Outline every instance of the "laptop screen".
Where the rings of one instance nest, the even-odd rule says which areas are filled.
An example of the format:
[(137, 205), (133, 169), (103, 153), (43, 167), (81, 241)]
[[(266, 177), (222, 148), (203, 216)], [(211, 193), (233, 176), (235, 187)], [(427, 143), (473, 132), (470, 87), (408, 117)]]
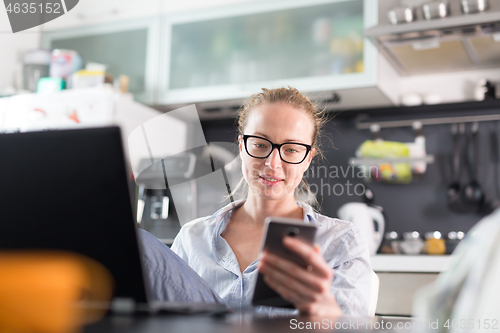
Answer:
[(118, 127), (5, 134), (0, 134), (0, 249), (47, 249), (66, 250), (84, 254), (96, 260), (109, 269), (115, 280), (115, 297), (133, 298), (138, 302), (147, 302), (136, 236), (135, 225), (129, 192), (120, 132)]

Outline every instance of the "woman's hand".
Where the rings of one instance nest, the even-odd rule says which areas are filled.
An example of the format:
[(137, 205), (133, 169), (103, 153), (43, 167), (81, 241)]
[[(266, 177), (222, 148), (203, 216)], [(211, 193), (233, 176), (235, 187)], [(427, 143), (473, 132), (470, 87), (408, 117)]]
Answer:
[(334, 276), (333, 271), (328, 265), (321, 255), (319, 244), (312, 247), (295, 238), (286, 236), (283, 240), (283, 243), (286, 248), (300, 256), (306, 264), (307, 268), (303, 268), (295, 263), (268, 252), (264, 252), (259, 265), (259, 270), (264, 276), (264, 281), (284, 299), (294, 304), (301, 314), (317, 316), (342, 316), (342, 312), (331, 292), (331, 286)]

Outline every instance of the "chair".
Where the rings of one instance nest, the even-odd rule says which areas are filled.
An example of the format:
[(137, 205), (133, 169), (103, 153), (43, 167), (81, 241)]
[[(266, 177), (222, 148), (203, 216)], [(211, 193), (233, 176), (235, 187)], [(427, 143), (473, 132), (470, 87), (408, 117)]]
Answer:
[[(441, 326), (444, 324), (455, 325), (451, 331), (457, 332), (459, 331), (473, 333), (485, 332), (494, 327), (498, 330), (500, 290), (498, 283), (500, 279), (500, 221), (500, 208), (497, 208), (494, 212), (482, 219), (471, 229), (453, 252), (450, 265), (446, 271), (442, 272), (434, 282), (421, 288), (415, 295), (413, 306), (413, 316), (421, 318), (422, 322), (435, 323), (438, 319), (443, 332), (447, 326)], [(462, 320), (466, 320), (468, 325), (466, 330), (459, 326), (455, 327)]]
[(379, 278), (376, 273), (372, 271), (371, 283), (370, 302), (368, 310), (368, 316), (370, 317), (374, 317), (377, 305), (379, 289), (379, 282), (380, 284)]

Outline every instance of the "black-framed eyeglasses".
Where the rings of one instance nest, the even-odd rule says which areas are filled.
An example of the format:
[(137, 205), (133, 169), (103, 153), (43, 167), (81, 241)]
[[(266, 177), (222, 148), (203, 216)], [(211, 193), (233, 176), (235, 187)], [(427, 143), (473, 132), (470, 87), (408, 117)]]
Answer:
[(276, 144), (269, 140), (258, 136), (248, 135), (243, 135), (243, 139), (246, 152), (252, 157), (260, 159), (264, 159), (271, 155), (272, 151), (276, 148), (278, 150), (281, 160), (290, 164), (299, 164), (303, 162), (312, 148), (312, 146), (307, 144), (292, 142), (288, 142), (281, 144)]

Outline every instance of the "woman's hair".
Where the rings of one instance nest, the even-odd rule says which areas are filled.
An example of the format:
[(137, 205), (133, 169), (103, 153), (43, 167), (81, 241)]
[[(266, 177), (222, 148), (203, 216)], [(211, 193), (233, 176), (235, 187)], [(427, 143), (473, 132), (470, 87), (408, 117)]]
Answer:
[[(240, 110), (237, 123), (238, 134), (243, 135), (244, 131), (249, 115), (254, 108), (264, 105), (277, 104), (282, 104), (289, 105), (310, 115), (314, 124), (314, 128), (312, 142), (312, 147), (315, 148), (315, 155), (323, 156), (320, 146), (320, 138), (322, 134), (323, 125), (329, 120), (325, 110), (318, 110), (317, 106), (312, 103), (310, 99), (302, 94), (295, 88), (289, 87), (285, 88), (270, 89), (262, 88), (262, 92), (252, 95), (250, 99), (245, 102)], [(306, 202), (314, 206), (319, 206), (315, 196), (311, 191), (307, 181), (303, 178), (295, 191), (295, 199)], [(246, 197), (248, 190), (248, 186), (242, 177), (234, 190), (232, 194), (236, 192), (242, 187)]]

